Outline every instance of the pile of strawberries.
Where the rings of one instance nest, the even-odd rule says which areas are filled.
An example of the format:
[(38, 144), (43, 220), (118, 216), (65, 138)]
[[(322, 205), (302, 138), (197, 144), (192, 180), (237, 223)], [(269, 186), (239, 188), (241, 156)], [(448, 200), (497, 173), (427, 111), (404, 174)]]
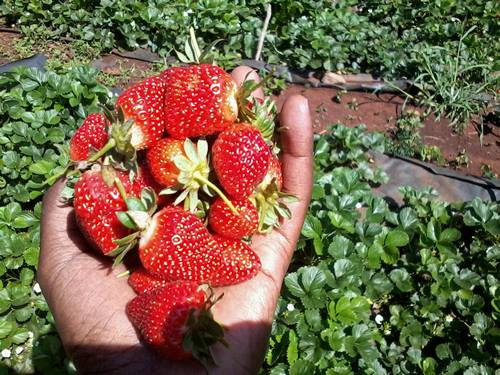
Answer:
[(151, 77), (125, 90), (118, 98), (113, 108), (89, 115), (70, 140), (70, 155), (74, 169), (69, 174), (73, 189), (72, 202), (77, 223), (82, 233), (97, 252), (115, 258), (115, 263), (120, 263), (128, 252), (136, 250), (141, 265), (130, 271), (129, 283), (138, 295), (126, 307), (128, 317), (146, 342), (172, 359), (196, 358), (206, 366), (214, 363), (209, 346), (217, 342), (223, 342), (223, 328), (213, 320), (209, 309), (216, 301), (211, 287), (232, 285), (252, 279), (262, 267), (259, 258), (249, 245), (253, 233), (266, 233), (279, 224), (280, 217), (289, 217), (290, 213), (285, 204), (294, 198), (282, 192), (282, 173), (273, 136), (276, 110), (273, 101), (254, 99), (250, 94), (259, 84), (248, 80), (240, 88), (230, 75), (218, 66), (209, 63), (169, 68), (160, 75)]

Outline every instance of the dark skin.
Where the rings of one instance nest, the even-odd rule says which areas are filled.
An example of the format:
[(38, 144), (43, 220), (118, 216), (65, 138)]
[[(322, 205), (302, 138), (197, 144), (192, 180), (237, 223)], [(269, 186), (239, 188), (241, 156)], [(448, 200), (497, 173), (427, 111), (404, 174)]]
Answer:
[[(44, 200), (41, 233), (41, 250), (38, 274), (38, 280), (56, 321), (57, 328), (67, 353), (73, 360), (80, 373), (127, 374), (201, 374), (205, 371), (196, 361), (178, 362), (161, 357), (143, 343), (125, 313), (125, 306), (135, 295), (124, 277), (117, 279), (117, 275), (126, 269), (122, 266), (112, 270), (111, 265), (87, 250), (89, 246), (81, 236), (74, 220), (72, 208), (61, 203), (59, 199), (63, 182), (59, 181), (46, 193)], [(252, 280), (233, 286), (215, 289), (215, 295), (225, 294), (213, 307), (214, 318), (226, 328), (225, 338), (229, 345), (228, 349), (219, 343), (214, 348), (214, 357), (219, 367), (210, 368), (210, 374), (256, 374), (261, 366), (267, 347), (271, 325), (281, 286), (297, 242), (311, 196), (312, 182), (313, 145), (312, 124), (307, 99), (297, 95), (288, 98), (283, 105), (280, 115), (284, 190), (298, 197), (298, 202), (289, 205), (293, 218), (284, 222), (280, 228), (265, 236), (259, 235), (253, 237), (252, 246), (261, 258), (262, 270)], [(247, 67), (238, 67), (231, 73), (239, 84), (246, 78), (258, 79), (257, 75)], [(256, 97), (264, 97), (261, 89), (253, 93)]]

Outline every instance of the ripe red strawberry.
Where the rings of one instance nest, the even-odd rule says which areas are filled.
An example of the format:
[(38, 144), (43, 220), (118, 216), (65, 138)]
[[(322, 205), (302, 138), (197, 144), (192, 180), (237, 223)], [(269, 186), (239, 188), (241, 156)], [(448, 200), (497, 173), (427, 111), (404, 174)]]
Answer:
[(209, 347), (219, 341), (225, 343), (223, 339), (223, 328), (213, 320), (210, 310), (213, 303), (212, 296), (207, 294), (196, 282), (183, 282), (170, 283), (163, 287), (151, 290), (137, 296), (127, 304), (126, 311), (130, 320), (140, 333), (144, 341), (153, 346), (156, 350), (174, 360), (186, 360), (193, 357), (197, 359), (205, 366), (215, 364)]
[(140, 175), (145, 185), (149, 187), (156, 193), (157, 199), (157, 206), (162, 207), (168, 204), (171, 204), (173, 200), (173, 196), (164, 195), (160, 195), (162, 187), (156, 180), (153, 176), (151, 171), (146, 161), (143, 161), (139, 164), (140, 168)]
[[(232, 285), (232, 280), (236, 279), (241, 282), (252, 279), (257, 274), (261, 267), (261, 263), (258, 255), (254, 252), (250, 246), (240, 240), (230, 239), (218, 236), (213, 236), (214, 240), (223, 248), (223, 267), (226, 271), (222, 274), (219, 275), (220, 281), (219, 280), (220, 285)], [(224, 277), (227, 280), (224, 284)]]
[(96, 151), (101, 149), (106, 143), (108, 139), (108, 135), (106, 127), (106, 119), (103, 114), (93, 113), (88, 115), (82, 124), (73, 135), (70, 141), (70, 147), (69, 151), (71, 161), (80, 161), (87, 160), (93, 150)]
[(160, 192), (161, 195), (168, 194), (173, 194), (182, 191), (175, 199), (174, 204), (178, 204), (184, 200), (184, 207), (192, 212), (199, 211), (200, 208), (198, 196), (198, 191), (201, 189), (210, 196), (214, 192), (227, 202), (233, 212), (237, 211), (220, 189), (209, 180), (210, 169), (208, 159), (208, 145), (207, 141), (201, 139), (195, 144), (187, 138), (183, 141), (170, 138), (164, 138), (155, 144), (147, 153), (147, 160), (149, 169), (157, 182), (166, 188)]
[(258, 186), (255, 193), (251, 197), (252, 201), (255, 202), (260, 220), (258, 230), (259, 233), (266, 233), (270, 231), (275, 227), (279, 227), (281, 218), (291, 218), (291, 212), (287, 204), (297, 202), (297, 198), (289, 193), (282, 192), (283, 184), (283, 179), (281, 163), (276, 155), (272, 155), (267, 173), (262, 182)]
[(163, 79), (159, 76), (152, 76), (140, 82), (124, 91), (117, 99), (116, 106), (121, 108), (124, 116), (124, 120), (133, 120), (130, 130), (130, 144), (137, 150), (148, 148), (160, 139), (165, 130), (164, 111), (164, 101), (165, 87)]
[(139, 196), (144, 184), (141, 179), (135, 179), (133, 183), (130, 182), (128, 174), (124, 172), (105, 169), (103, 171), (89, 170), (83, 173), (79, 178), (74, 187), (74, 199), (73, 203), (76, 220), (83, 234), (93, 246), (103, 254), (108, 254), (118, 247), (114, 241), (124, 237), (131, 233), (129, 229), (125, 228), (117, 218), (116, 212), (126, 210), (126, 204), (121, 196), (119, 191), (114, 182), (114, 177), (118, 178), (123, 185), (126, 193), (130, 196)]
[[(185, 280), (201, 283), (205, 282), (213, 286), (231, 285), (247, 280), (250, 274), (255, 275), (260, 268), (260, 262), (254, 253), (254, 258), (246, 257), (243, 265), (240, 259), (227, 258), (233, 253), (227, 253), (225, 249), (218, 245), (201, 220), (193, 214), (177, 207), (167, 206), (154, 215), (149, 226), (144, 232), (139, 243), (139, 255), (144, 268), (152, 274), (170, 281)], [(253, 263), (248, 263), (251, 258)], [(244, 271), (240, 275), (240, 270)]]
[(222, 199), (218, 198), (210, 207), (208, 222), (214, 232), (224, 237), (234, 239), (241, 239), (242, 237), (249, 236), (257, 231), (259, 220), (258, 212), (254, 204), (248, 199), (233, 200), (232, 203), (240, 215), (236, 216)]
[(212, 150), (212, 156), (214, 168), (220, 183), (226, 192), (234, 199), (245, 198), (249, 196), (263, 179), (267, 172), (271, 155), (271, 151), (262, 136), (259, 130), (248, 124), (237, 124), (226, 130), (220, 133), (213, 145)]
[(168, 69), (162, 74), (165, 84), (165, 114), (166, 130), (172, 137), (182, 139), (188, 137), (197, 137), (217, 133), (233, 124), (238, 115), (237, 90), (237, 85), (230, 75), (220, 67), (208, 64), (201, 64), (184, 67), (176, 67)]
[(149, 291), (155, 289), (162, 287), (169, 283), (163, 279), (157, 277), (152, 275), (143, 269), (139, 269), (130, 274), (128, 281), (129, 284), (137, 294), (141, 294)]
[(277, 156), (273, 154), (270, 159), (269, 167), (265, 177), (259, 186), (259, 188), (266, 188), (273, 180), (276, 184), (277, 190), (281, 192), (283, 185), (283, 181), (282, 168), (281, 163)]
[(163, 138), (153, 145), (147, 152), (146, 156), (148, 165), (152, 175), (158, 183), (165, 187), (170, 187), (174, 186), (178, 183), (177, 179), (180, 171), (173, 161), (176, 156), (185, 156), (184, 147), (184, 141), (171, 138)]

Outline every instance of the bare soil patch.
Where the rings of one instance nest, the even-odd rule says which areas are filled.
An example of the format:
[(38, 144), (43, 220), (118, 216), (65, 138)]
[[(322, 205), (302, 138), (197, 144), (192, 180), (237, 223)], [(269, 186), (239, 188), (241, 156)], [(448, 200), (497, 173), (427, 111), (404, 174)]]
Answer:
[[(304, 95), (309, 101), (316, 132), (324, 131), (330, 124), (341, 123), (347, 126), (355, 126), (361, 123), (365, 124), (369, 130), (382, 132), (390, 136), (395, 127), (396, 120), (403, 110), (404, 99), (394, 94), (381, 94), (377, 95), (363, 92), (348, 92), (342, 95), (338, 90), (326, 88), (308, 88), (301, 85), (291, 85), (278, 96), (278, 107), (280, 107), (286, 97), (295, 94)], [(483, 144), (481, 148), (479, 133), (472, 122), (465, 130), (463, 134), (454, 134), (447, 119), (442, 119), (437, 122), (431, 115), (425, 122), (425, 126), (421, 131), (423, 142), (428, 145), (434, 145), (439, 147), (447, 161), (452, 162), (460, 153), (465, 152), (470, 160), (469, 166), (461, 166), (457, 168), (461, 172), (472, 175), (482, 176), (481, 165), (486, 164), (490, 165), (494, 173), (500, 174), (500, 128), (492, 124), (486, 124), (483, 140)], [(406, 109), (424, 110), (407, 105)]]
[(14, 46), (17, 41), (20, 40), (21, 36), (19, 34), (11, 32), (0, 31), (0, 65), (1, 65), (17, 60), (19, 55)]

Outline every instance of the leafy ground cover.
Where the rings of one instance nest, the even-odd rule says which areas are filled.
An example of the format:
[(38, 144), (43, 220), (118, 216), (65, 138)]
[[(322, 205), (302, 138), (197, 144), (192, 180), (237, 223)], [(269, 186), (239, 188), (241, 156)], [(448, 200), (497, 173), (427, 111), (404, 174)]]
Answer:
[[(498, 204), (476, 201), (451, 206), (437, 200), (432, 191), (417, 192), (404, 188), (405, 207), (392, 207), (371, 191), (372, 186), (386, 181), (386, 176), (370, 164), (365, 154), (367, 149), (383, 150), (383, 136), (359, 128), (349, 129), (337, 124), (332, 134), (318, 135), (315, 154), (316, 172), (314, 198), (290, 272), (286, 278), (281, 300), (277, 309), (271, 344), (262, 372), (274, 374), (307, 374), (412, 373), (439, 374), (444, 373), (493, 374), (493, 369), (498, 367), (498, 350), (500, 294), (497, 268), (500, 257), (500, 210)], [(96, 81), (97, 72), (79, 68), (61, 74), (24, 69), (0, 75), (0, 165), (2, 179), (0, 189), (0, 372), (60, 374), (74, 371), (65, 357), (48, 308), (35, 281), (39, 247), (39, 223), (44, 182), (67, 162), (67, 150), (62, 146), (89, 111), (95, 110), (98, 103), (109, 100), (107, 89)]]
[(270, 347), (262, 373), (269, 374), (494, 374), (499, 367), (500, 344), (500, 292), (497, 266), (500, 256), (500, 205), (475, 199), (471, 202), (450, 205), (439, 201), (431, 189), (416, 191), (409, 187), (400, 188), (404, 198), (404, 207), (391, 207), (384, 199), (373, 194), (370, 186), (386, 180), (382, 172), (371, 168), (364, 152), (370, 149), (383, 150), (383, 138), (379, 135), (366, 133), (364, 127), (350, 129), (337, 124), (330, 134), (318, 137), (315, 151), (316, 169), (313, 201), (302, 232), (303, 238), (299, 245), (277, 309)]
[[(466, 30), (473, 26), (478, 28), (465, 41), (470, 55), (477, 61), (489, 58), (498, 64), (498, 26), (495, 1), (466, 0), (438, 2), (416, 1), (410, 4), (404, 1), (368, 1), (346, 0), (333, 2), (325, 0), (317, 1), (278, 0), (271, 3), (273, 12), (263, 52), (264, 60), (273, 63), (286, 62), (293, 67), (332, 70), (370, 71), (395, 78), (411, 74), (414, 78), (419, 69), (415, 56), (416, 51), (429, 45), (454, 47)], [(108, 50), (118, 46), (128, 48), (147, 47), (166, 55), (182, 46), (189, 27), (193, 25), (198, 29), (203, 40), (208, 44), (220, 38), (226, 41), (222, 47), (226, 56), (239, 55), (246, 58), (254, 57), (265, 16), (267, 0), (249, 0), (235, 2), (224, 0), (184, 1), (118, 1), (76, 0), (63, 2), (30, 0), (5, 0), (0, 7), (0, 13), (6, 25), (13, 25), (29, 38), (37, 40), (50, 39), (69, 41), (83, 41), (100, 50)]]
[(0, 373), (8, 373), (7, 367), (17, 373), (33, 373), (34, 369), (49, 374), (65, 374), (70, 368), (53, 325), (53, 318), (35, 280), (39, 249), (39, 225), (42, 195), (48, 186), (43, 184), (46, 179), (67, 164), (69, 158), (67, 149), (63, 146), (89, 111), (96, 110), (99, 102), (106, 102), (109, 90), (95, 81), (96, 72), (85, 69), (75, 69), (62, 74), (23, 68), (0, 76), (0, 187), (0, 350), (1, 354)]

